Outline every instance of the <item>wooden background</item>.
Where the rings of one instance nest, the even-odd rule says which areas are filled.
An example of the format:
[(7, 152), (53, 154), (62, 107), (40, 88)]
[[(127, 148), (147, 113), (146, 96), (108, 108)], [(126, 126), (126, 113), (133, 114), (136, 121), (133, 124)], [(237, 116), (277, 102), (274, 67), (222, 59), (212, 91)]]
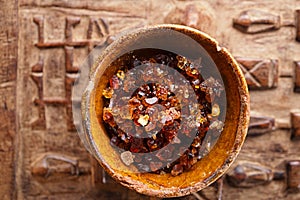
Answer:
[[(114, 0), (89, 0), (85, 1), (77, 0), (13, 0), (0, 2), (0, 158), (0, 199), (152, 199), (128, 190), (114, 183), (88, 154), (81, 143), (72, 123), (70, 99), (72, 83), (78, 74), (78, 67), (95, 45), (107, 45), (119, 33), (126, 30), (147, 25), (163, 23), (179, 23), (197, 28), (208, 33), (214, 37), (236, 57), (244, 72), (250, 88), (252, 121), (245, 144), (237, 160), (228, 173), (216, 183), (200, 192), (180, 199), (300, 199), (300, 47), (300, 7), (300, 0), (208, 0), (204, 1), (154, 0)], [(233, 26), (233, 18), (238, 18), (241, 12), (251, 10), (259, 25), (252, 24), (244, 33)], [(269, 24), (260, 25), (266, 18)], [(236, 24), (241, 25), (244, 21), (238, 20)], [(253, 31), (264, 30), (259, 33), (249, 33)], [(266, 30), (270, 26), (274, 30)]]

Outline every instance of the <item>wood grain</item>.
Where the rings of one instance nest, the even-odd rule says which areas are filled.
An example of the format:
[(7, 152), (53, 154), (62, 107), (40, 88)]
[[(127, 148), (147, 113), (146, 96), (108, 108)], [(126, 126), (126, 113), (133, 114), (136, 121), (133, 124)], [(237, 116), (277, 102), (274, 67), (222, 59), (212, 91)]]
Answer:
[(14, 198), (14, 174), (15, 166), (14, 162), (16, 134), (16, 116), (15, 118), (16, 110), (16, 82), (17, 60), (18, 28), (17, 24), (18, 24), (17, 8), (18, 2), (16, 0), (12, 1), (0, 1), (0, 67), (0, 137), (0, 161), (1, 165), (0, 170), (0, 198), (6, 200)]
[[(253, 76), (247, 80), (258, 80), (260, 84), (248, 84), (255, 90), (251, 90), (251, 109), (255, 116), (268, 116), (269, 121), (265, 121), (255, 124), (255, 132), (263, 132), (247, 139), (233, 169), (240, 163), (256, 163), (275, 172), (283, 172), (289, 179), (285, 181), (272, 179), (251, 188), (232, 187), (225, 179), (193, 195), (180, 198), (183, 199), (300, 199), (300, 192), (287, 190), (299, 186), (299, 180), (293, 179), (295, 173), (298, 178), (300, 167), (289, 163), (300, 160), (300, 141), (291, 137), (294, 129), (298, 129), (299, 119), (291, 121), (291, 113), (300, 109), (300, 96), (297, 92), (299, 85), (299, 65), (300, 56), (299, 29), (299, 18), (300, 0), (251, 0), (195, 0), (167, 0), (163, 2), (159, 0), (124, 1), (98, 0), (81, 1), (47, 0), (43, 1), (27, 0), (12, 1), (0, 1), (0, 146), (0, 199), (109, 199), (113, 197), (121, 199), (143, 199), (147, 198), (115, 184), (102, 170), (86, 151), (77, 136), (70, 118), (71, 114), (69, 97), (71, 84), (80, 64), (96, 44), (108, 45), (110, 39), (121, 32), (146, 25), (162, 23), (180, 23), (200, 29), (215, 37), (221, 46), (226, 47), (235, 57), (246, 58), (254, 58), (258, 61), (269, 61), (265, 67), (247, 74)], [(233, 19), (243, 12), (251, 9), (262, 11), (281, 18), (280, 27), (267, 32), (251, 34), (244, 33), (233, 28)], [(247, 73), (252, 66), (248, 63)], [(43, 160), (47, 160), (47, 165), (43, 165)], [(271, 131), (262, 131), (264, 127)], [(289, 26), (282, 26), (286, 21)], [(78, 169), (80, 173), (72, 173)], [(270, 61), (276, 61), (274, 66)]]

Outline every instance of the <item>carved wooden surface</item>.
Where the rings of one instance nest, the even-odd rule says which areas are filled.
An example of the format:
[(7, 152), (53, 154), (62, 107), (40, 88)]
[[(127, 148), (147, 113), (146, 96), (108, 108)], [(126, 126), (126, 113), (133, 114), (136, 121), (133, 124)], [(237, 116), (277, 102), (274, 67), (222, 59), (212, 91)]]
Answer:
[(243, 72), (248, 85), (249, 90), (250, 89), (270, 89), (276, 87), (277, 87), (278, 77), (278, 60), (270, 59), (263, 59), (247, 58), (237, 57), (235, 58)]
[(299, 30), (299, 18), (300, 0), (267, 0), (263, 1), (231, 0), (193, 1), (167, 0), (163, 1), (155, 0), (128, 1), (92, 0), (87, 1), (77, 0), (70, 1), (54, 0), (35, 1), (31, 0), (19, 0), (19, 3), (0, 2), (1, 7), (0, 50), (0, 121), (0, 193), (1, 199), (155, 199), (136, 194), (117, 184), (108, 176), (102, 170), (86, 151), (81, 143), (72, 123), (71, 96), (71, 86), (78, 75), (78, 67), (96, 45), (107, 46), (120, 32), (147, 25), (163, 23), (179, 23), (200, 29), (215, 37), (219, 44), (227, 48), (237, 59), (246, 77), (250, 90), (252, 116), (247, 139), (237, 160), (226, 175), (211, 186), (199, 192), (180, 199), (300, 199), (299, 185), (300, 161), (299, 118), (300, 103), (299, 82), (300, 77), (299, 66), (300, 55)]
[(294, 140), (299, 140), (300, 138), (300, 113), (299, 111), (297, 112), (292, 112), (291, 115), (291, 139)]
[(287, 186), (289, 191), (294, 192), (299, 192), (300, 184), (300, 161), (298, 160), (294, 160), (292, 161), (288, 161), (287, 166), (288, 173), (287, 174)]
[(299, 43), (300, 39), (300, 11), (299, 8), (296, 12), (296, 29), (297, 27), (296, 34), (296, 39)]
[(295, 82), (294, 91), (299, 93), (300, 91), (300, 62), (296, 61), (295, 62)]

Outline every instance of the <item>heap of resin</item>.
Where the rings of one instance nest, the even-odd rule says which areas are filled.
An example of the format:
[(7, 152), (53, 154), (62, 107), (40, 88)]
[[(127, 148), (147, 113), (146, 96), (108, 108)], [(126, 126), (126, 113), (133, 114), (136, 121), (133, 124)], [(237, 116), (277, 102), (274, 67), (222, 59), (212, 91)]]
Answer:
[[(223, 122), (218, 119), (220, 112), (220, 107), (217, 103), (213, 103), (215, 98), (219, 98), (224, 90), (219, 80), (211, 77), (204, 80), (201, 75), (201, 58), (195, 61), (191, 61), (182, 56), (165, 51), (153, 49), (143, 49), (131, 52), (122, 56), (110, 65), (118, 66), (118, 71), (110, 78), (107, 86), (103, 91), (104, 105), (102, 118), (105, 123), (107, 133), (111, 140), (111, 145), (118, 148), (115, 149), (120, 152), (120, 157), (124, 164), (129, 165), (134, 165), (140, 172), (169, 173), (175, 176), (189, 169), (208, 152), (215, 141), (219, 136), (223, 128)], [(180, 82), (176, 76), (177, 81), (171, 71), (161, 69), (160, 65), (168, 66), (180, 73), (179, 79), (185, 79), (191, 86), (191, 91), (175, 83)], [(189, 98), (192, 92), (197, 96), (197, 102), (191, 104)], [(143, 70), (139, 70), (138, 73), (131, 73), (132, 69), (139, 66), (143, 66)], [(160, 83), (151, 82), (151, 77), (158, 77), (161, 79)], [(207, 135), (207, 130), (212, 130), (207, 140), (203, 140)], [(187, 119), (188, 123), (182, 123), (183, 119)], [(192, 134), (191, 130), (195, 130), (197, 134)], [(188, 145), (185, 141), (191, 141)]]

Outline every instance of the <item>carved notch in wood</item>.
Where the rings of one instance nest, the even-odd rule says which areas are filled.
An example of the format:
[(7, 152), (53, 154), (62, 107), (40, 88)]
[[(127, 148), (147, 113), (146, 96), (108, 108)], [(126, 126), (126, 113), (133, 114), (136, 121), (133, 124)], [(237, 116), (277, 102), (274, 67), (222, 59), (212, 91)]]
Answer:
[(300, 9), (296, 10), (296, 39), (299, 43), (300, 41)]
[[(83, 40), (75, 41), (73, 41), (72, 29), (77, 25), (80, 23), (81, 19), (77, 17), (67, 17), (66, 19), (65, 32), (65, 40), (63, 41), (54, 42), (50, 41), (45, 42), (44, 35), (44, 21), (45, 21), (43, 16), (37, 16), (32, 20), (37, 24), (38, 28), (38, 41), (35, 45), (40, 48), (53, 48), (69, 46), (70, 47), (84, 47), (92, 45), (93, 46), (99, 46), (104, 45), (109, 34), (109, 26), (107, 22), (102, 18), (99, 19), (99, 23), (97, 19), (90, 19), (87, 32), (87, 39)], [(91, 37), (93, 33), (98, 33), (99, 36), (100, 34), (101, 39), (95, 40)], [(94, 23), (98, 29), (94, 30), (93, 28)]]
[(295, 160), (287, 162), (287, 186), (289, 191), (295, 192), (299, 192), (300, 190), (300, 161), (298, 160)]
[(55, 175), (60, 174), (64, 176), (70, 175), (74, 176), (78, 176), (80, 174), (90, 174), (90, 168), (89, 164), (81, 162), (80, 163), (78, 158), (65, 155), (61, 154), (48, 152), (48, 153), (43, 154), (36, 159), (31, 165), (31, 173), (36, 176), (41, 176), (46, 178), (52, 175)]
[(294, 140), (299, 140), (300, 138), (300, 112), (292, 112), (291, 115), (291, 139)]
[[(97, 19), (91, 18), (88, 27), (86, 40), (78, 41), (73, 40), (72, 30), (75, 26), (79, 24), (81, 20), (79, 17), (66, 17), (65, 33), (65, 37), (64, 41), (55, 42), (51, 42), (45, 41), (44, 32), (44, 21), (45, 21), (43, 16), (37, 16), (33, 18), (33, 22), (37, 25), (38, 29), (38, 41), (35, 45), (39, 48), (64, 48), (65, 56), (65, 87), (66, 95), (65, 97), (47, 98), (47, 99), (43, 97), (43, 67), (44, 63), (40, 59), (38, 63), (32, 67), (32, 78), (37, 86), (38, 90), (38, 98), (34, 101), (38, 108), (39, 115), (39, 119), (35, 121), (31, 126), (35, 129), (46, 129), (45, 117), (45, 105), (65, 106), (67, 113), (67, 128), (70, 132), (76, 130), (73, 121), (71, 95), (72, 87), (76, 79), (79, 75), (79, 68), (74, 65), (74, 47), (88, 47), (88, 52), (90, 52), (95, 46), (100, 45), (106, 45), (109, 32), (108, 24), (103, 18)], [(100, 37), (100, 39), (94, 40), (93, 37), (93, 33), (97, 33)], [(94, 24), (96, 26), (96, 30), (93, 29)]]
[(248, 129), (248, 136), (256, 136), (261, 135), (268, 132), (275, 130), (275, 119), (270, 117), (266, 117), (258, 116), (260, 117), (255, 116), (251, 116), (250, 119), (250, 123)]
[(295, 83), (294, 88), (294, 92), (300, 93), (300, 61), (296, 61), (294, 62), (295, 66), (295, 70), (294, 85)]
[(79, 24), (81, 20), (79, 17), (67, 17), (66, 20), (65, 34), (65, 38), (66, 42), (71, 42), (69, 43), (73, 42), (72, 28)]
[(280, 23), (280, 17), (279, 15), (275, 15), (267, 12), (256, 10), (247, 10), (242, 12), (239, 16), (233, 19), (233, 25), (234, 27), (242, 32), (250, 34), (262, 33), (265, 32), (272, 31), (280, 29), (281, 24)]
[(268, 167), (260, 165), (259, 163), (256, 163), (244, 161), (245, 162), (240, 162), (236, 167), (229, 171), (226, 175), (226, 177), (231, 186), (237, 187), (248, 188), (254, 187), (258, 185), (262, 185), (270, 182), (273, 180), (283, 180), (285, 177), (285, 172), (283, 171), (276, 171)]
[(189, 26), (200, 30), (208, 33), (213, 34), (215, 33), (216, 29), (215, 22), (214, 24), (215, 16), (213, 10), (214, 9), (211, 9), (209, 5), (204, 4), (203, 6), (200, 1), (195, 4), (195, 3), (186, 2), (186, 5), (178, 6), (176, 7), (172, 10), (170, 12), (165, 18), (164, 22), (166, 23), (179, 24)]
[(38, 27), (38, 43), (36, 44), (43, 44), (45, 42), (44, 39), (44, 17), (40, 16), (35, 16), (33, 20), (35, 24), (36, 23)]
[(237, 57), (234, 59), (236, 59), (240, 66), (244, 74), (249, 88), (252, 89), (269, 89), (277, 87), (278, 79), (278, 60), (270, 59), (259, 59), (249, 58)]
[(34, 82), (37, 86), (38, 92), (38, 99), (37, 97), (34, 101), (34, 104), (37, 105), (39, 116), (40, 117), (31, 124), (31, 125), (33, 129), (36, 129), (43, 130), (46, 128), (45, 115), (45, 107), (43, 93), (43, 72), (44, 62), (42, 58), (40, 57), (38, 63), (33, 66), (32, 66), (31, 70), (32, 72), (31, 77)]

